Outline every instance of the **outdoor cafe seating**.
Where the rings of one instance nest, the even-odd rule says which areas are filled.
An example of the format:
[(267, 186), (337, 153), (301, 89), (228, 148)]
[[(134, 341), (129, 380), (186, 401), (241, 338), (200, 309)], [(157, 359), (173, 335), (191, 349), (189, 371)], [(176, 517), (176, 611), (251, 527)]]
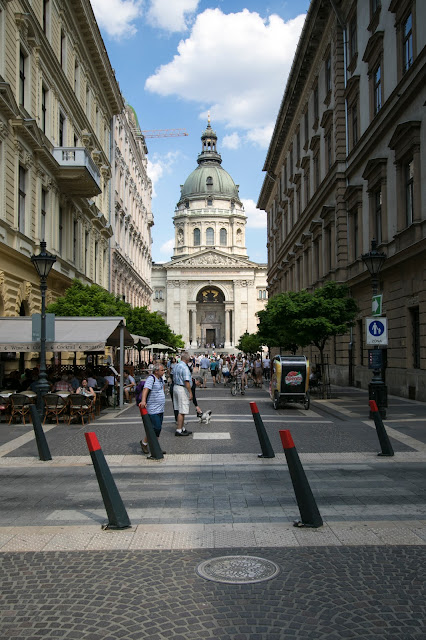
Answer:
[(64, 417), (68, 407), (68, 394), (49, 393), (44, 396), (45, 411), (43, 423), (44, 425), (47, 419), (55, 419), (58, 425), (60, 416)]
[(9, 425), (13, 420), (15, 423), (18, 416), (25, 426), (26, 422), (25, 419), (27, 418), (29, 422), (31, 422), (30, 407), (33, 401), (32, 397), (27, 396), (29, 395), (19, 393), (15, 393), (10, 395), (9, 400), (9, 408), (10, 414)]
[(68, 396), (69, 414), (69, 419), (68, 424), (71, 424), (72, 419), (75, 418), (80, 419), (83, 426), (85, 425), (84, 418), (87, 416), (89, 422), (93, 419), (94, 421), (94, 401), (88, 397), (80, 394), (71, 394)]

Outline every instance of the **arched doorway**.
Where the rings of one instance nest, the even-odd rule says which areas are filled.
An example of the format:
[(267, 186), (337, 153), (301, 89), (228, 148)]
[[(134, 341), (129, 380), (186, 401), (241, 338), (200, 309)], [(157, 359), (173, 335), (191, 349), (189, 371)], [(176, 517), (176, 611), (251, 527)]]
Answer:
[(201, 348), (212, 347), (222, 347), (225, 342), (225, 297), (223, 292), (217, 287), (213, 285), (209, 285), (202, 288), (199, 292), (196, 299), (197, 305), (197, 327), (200, 327), (200, 335), (199, 340)]

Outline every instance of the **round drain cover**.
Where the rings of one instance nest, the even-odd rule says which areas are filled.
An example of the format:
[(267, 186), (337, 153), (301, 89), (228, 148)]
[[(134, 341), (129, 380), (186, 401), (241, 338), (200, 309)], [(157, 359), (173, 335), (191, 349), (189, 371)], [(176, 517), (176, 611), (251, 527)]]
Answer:
[(269, 580), (276, 577), (280, 570), (278, 565), (271, 561), (262, 558), (250, 556), (224, 556), (210, 559), (199, 564), (197, 570), (198, 575), (209, 580), (222, 583), (235, 584), (244, 584), (255, 583)]

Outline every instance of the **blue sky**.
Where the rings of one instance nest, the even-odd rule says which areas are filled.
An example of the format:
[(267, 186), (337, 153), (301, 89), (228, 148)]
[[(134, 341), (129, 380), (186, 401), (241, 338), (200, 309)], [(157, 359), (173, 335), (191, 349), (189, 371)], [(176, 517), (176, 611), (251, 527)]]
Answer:
[(207, 123), (207, 111), (211, 111), (211, 123), (218, 136), (218, 150), (222, 156), (222, 165), (239, 185), (248, 218), (246, 241), (249, 258), (257, 262), (266, 262), (266, 215), (255, 208), (264, 177), (262, 169), (273, 128), (307, 9), (310, 0), (273, 0), (264, 2), (253, 0), (91, 0), (104, 41), (124, 97), (136, 110), (142, 130), (185, 128), (188, 137), (147, 139), (150, 176), (154, 186), (152, 206), (154, 217), (152, 256), (157, 263), (170, 259), (174, 240), (173, 214), (180, 194), (180, 186), (197, 165), (196, 158), (201, 149), (200, 136)]

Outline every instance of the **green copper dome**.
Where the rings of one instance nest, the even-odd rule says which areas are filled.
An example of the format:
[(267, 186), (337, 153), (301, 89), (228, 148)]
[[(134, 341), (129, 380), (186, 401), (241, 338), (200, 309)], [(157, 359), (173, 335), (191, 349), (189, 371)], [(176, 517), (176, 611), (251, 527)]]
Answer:
[(210, 196), (239, 200), (238, 188), (229, 174), (221, 165), (222, 160), (220, 155), (216, 149), (217, 136), (211, 127), (209, 118), (207, 127), (201, 136), (202, 146), (202, 150), (197, 159), (199, 166), (189, 175), (181, 189), (181, 197), (179, 203), (186, 199), (196, 199), (198, 196), (203, 198)]

